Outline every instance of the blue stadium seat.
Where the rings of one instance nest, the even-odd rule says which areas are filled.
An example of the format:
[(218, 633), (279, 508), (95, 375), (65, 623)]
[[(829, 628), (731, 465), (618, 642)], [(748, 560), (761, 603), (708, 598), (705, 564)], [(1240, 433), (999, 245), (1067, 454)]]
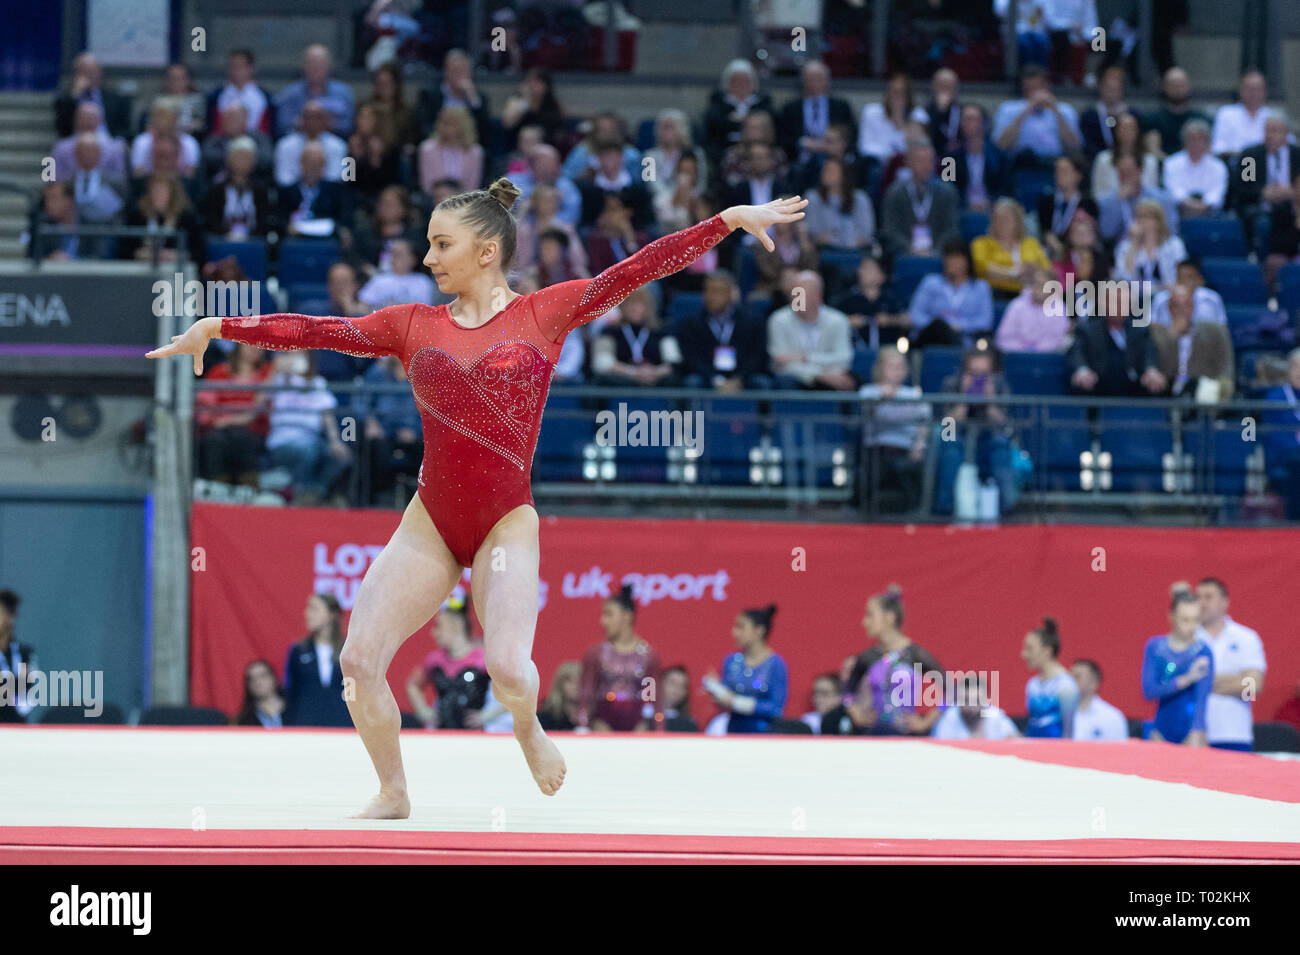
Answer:
[(1290, 263), (1279, 268), (1277, 279), (1278, 283), (1278, 303), (1280, 308), (1293, 315), (1300, 306), (1300, 264)]
[(698, 460), (700, 482), (711, 485), (750, 486), (750, 451), (761, 444), (761, 427), (757, 412), (757, 402), (743, 399), (713, 398), (701, 403), (704, 414), (704, 442), (701, 456)]
[(669, 321), (679, 320), (700, 313), (703, 309), (703, 292), (676, 292), (669, 303), (668, 312)]
[(940, 392), (945, 378), (959, 370), (961, 365), (962, 348), (957, 346), (928, 346), (921, 352), (921, 387), (923, 393)]
[(1228, 330), (1235, 347), (1242, 347), (1247, 332), (1259, 319), (1262, 312), (1266, 312), (1266, 308), (1256, 305), (1225, 305)]
[(289, 311), (293, 313), (315, 315), (326, 315), (330, 306), (330, 297), (327, 283), (308, 283), (304, 282), (292, 285), (287, 288)]
[(1111, 456), (1112, 491), (1159, 492), (1163, 490), (1163, 473), (1164, 455), (1172, 452), (1172, 437), (1168, 410), (1157, 408), (1126, 407), (1122, 408), (1102, 408), (1100, 418), (1102, 452), (1109, 452)]
[(610, 401), (610, 410), (617, 414), (619, 404), (625, 404), (630, 438), (634, 424), (633, 415), (641, 412), (645, 413), (643, 439), (645, 444), (619, 444), (614, 449), (614, 459), (617, 471), (617, 479), (621, 482), (650, 483), (664, 483), (668, 478), (669, 447), (663, 442), (676, 442), (684, 439), (684, 434), (678, 432), (670, 419), (654, 418), (656, 412), (672, 412), (679, 409), (673, 400), (654, 397), (632, 396)]
[(1052, 188), (1054, 180), (1053, 173), (1049, 170), (1033, 168), (1026, 168), (1016, 172), (1013, 191), (1014, 197), (1024, 208), (1027, 213), (1033, 213), (1037, 208), (1037, 204), (1042, 192), (1046, 189)]
[(655, 144), (655, 135), (656, 119), (652, 117), (643, 120), (638, 124), (636, 136), (636, 148), (643, 153), (653, 148)]
[(898, 302), (902, 308), (907, 309), (917, 287), (925, 276), (942, 271), (942, 262), (938, 257), (920, 256), (900, 256), (895, 260), (891, 280)]
[(1220, 293), (1226, 305), (1248, 305), (1263, 306), (1267, 304), (1268, 292), (1259, 266), (1244, 259), (1220, 258), (1203, 258), (1202, 269), (1207, 284)]
[(1248, 461), (1258, 446), (1256, 442), (1249, 442), (1242, 439), (1242, 431), (1238, 426), (1214, 431), (1213, 486), (1214, 493), (1239, 496), (1245, 493), (1247, 485)]
[(208, 242), (208, 260), (214, 262), (230, 256), (234, 257), (250, 281), (264, 281), (268, 274), (268, 253), (266, 240), (262, 238), (252, 238), (241, 241), (233, 241), (211, 238)]
[(1235, 217), (1183, 218), (1180, 227), (1180, 234), (1189, 254), (1195, 258), (1216, 257), (1230, 257), (1243, 258), (1248, 254), (1242, 223)]
[(819, 270), (834, 270), (851, 283), (863, 256), (863, 250), (827, 247), (819, 250)]
[(547, 402), (541, 425), (535, 459), (538, 480), (583, 482), (584, 447), (592, 443), (594, 435), (593, 415), (582, 411), (578, 397), (568, 395), (551, 395)]
[(878, 355), (879, 350), (858, 344), (854, 350), (851, 372), (863, 383), (869, 383), (873, 382), (874, 365)]
[(326, 283), (329, 267), (339, 260), (337, 243), (331, 239), (286, 239), (281, 244), (278, 276), (282, 285), (291, 286), (301, 283)]
[[(777, 400), (770, 403), (773, 422), (773, 443), (782, 448), (785, 458), (787, 480), (805, 487), (810, 481), (820, 488), (846, 487), (852, 484), (860, 433), (856, 427), (856, 419), (847, 416), (842, 402)], [(836, 481), (837, 468), (846, 484)]]
[(771, 297), (755, 297), (746, 302), (744, 312), (751, 321), (757, 321), (765, 324), (768, 317), (774, 309)]
[(757, 283), (758, 276), (754, 246), (741, 246), (737, 258), (737, 282), (742, 299), (747, 298), (753, 291)]
[(1008, 386), (1013, 394), (1024, 395), (1062, 395), (1066, 393), (1065, 355), (1057, 353), (1009, 352), (1003, 355), (1003, 370)]
[(1003, 300), (995, 300), (993, 306), (993, 317), (992, 332), (996, 332), (1006, 311), (1009, 306), (1010, 302)]
[(962, 240), (968, 244), (976, 238), (989, 233), (990, 213), (983, 211), (968, 210), (961, 213), (960, 222), (960, 232)]
[(1078, 406), (1047, 406), (1043, 413), (1021, 429), (1021, 443), (1033, 462), (1035, 486), (1044, 491), (1079, 491), (1084, 489), (1081, 482), (1081, 455), (1091, 449), (1091, 434), (1085, 408)]
[(1270, 252), (1271, 226), (1271, 212), (1266, 209), (1256, 213), (1253, 224), (1254, 234), (1254, 251), (1259, 262), (1264, 262)]

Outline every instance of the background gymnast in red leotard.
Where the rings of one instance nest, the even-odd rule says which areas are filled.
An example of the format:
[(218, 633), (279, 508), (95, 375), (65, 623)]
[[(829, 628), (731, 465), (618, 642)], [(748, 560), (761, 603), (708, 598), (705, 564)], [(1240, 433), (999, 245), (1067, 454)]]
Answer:
[(424, 260), (442, 292), (458, 296), (448, 306), (395, 305), (355, 319), (278, 314), (245, 318), (204, 318), (147, 357), (191, 354), (198, 375), (209, 340), (218, 337), (274, 349), (330, 349), (360, 356), (398, 355), (405, 366), (422, 418), (425, 450), (416, 493), (388, 544), (367, 570), (356, 598), (341, 659), (342, 674), (355, 682), (349, 710), (380, 778), (380, 791), (356, 816), (362, 818), (407, 818), (410, 808), (399, 745), (400, 712), (385, 675), (398, 647), (432, 618), (469, 566), (474, 604), (483, 624), (486, 662), (494, 696), (513, 713), (515, 735), (541, 792), (552, 796), (563, 783), (566, 763), (536, 718), (539, 678), (531, 653), (538, 610), (539, 524), (530, 489), (530, 470), (551, 374), (567, 333), (616, 306), (637, 287), (682, 269), (739, 227), (756, 236), (771, 251), (770, 225), (802, 219), (806, 201), (794, 196), (758, 206), (735, 206), (687, 229), (660, 238), (592, 279), (568, 281), (525, 296), (509, 290), (505, 276), (516, 247), (515, 221), (509, 211), (520, 191), (504, 178), (485, 189), (448, 197), (435, 208), (427, 228), (430, 248)]

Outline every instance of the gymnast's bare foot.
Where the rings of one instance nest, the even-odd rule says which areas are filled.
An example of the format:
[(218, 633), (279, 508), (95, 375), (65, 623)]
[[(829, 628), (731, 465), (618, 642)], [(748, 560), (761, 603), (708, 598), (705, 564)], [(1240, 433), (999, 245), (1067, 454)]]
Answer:
[(410, 803), (407, 793), (381, 789), (380, 793), (371, 799), (367, 805), (357, 812), (352, 814), (349, 818), (364, 819), (404, 819), (410, 816)]
[(530, 770), (542, 793), (549, 796), (554, 795), (562, 785), (566, 772), (565, 762), (557, 747), (546, 735), (538, 719), (534, 716), (530, 725), (521, 729), (516, 725), (515, 736), (522, 749)]

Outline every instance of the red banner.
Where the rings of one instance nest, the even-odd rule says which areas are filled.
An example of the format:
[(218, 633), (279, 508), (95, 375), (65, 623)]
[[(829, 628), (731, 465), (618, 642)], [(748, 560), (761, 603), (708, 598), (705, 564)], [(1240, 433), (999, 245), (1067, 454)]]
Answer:
[[(544, 517), (541, 523), (541, 604), (534, 650), (545, 696), (556, 666), (604, 638), (598, 623), (602, 600), (628, 581), (639, 590), (636, 631), (656, 648), (665, 664), (686, 664), (696, 689), (692, 708), (701, 725), (715, 711), (698, 681), (735, 649), (730, 632), (737, 612), (774, 601), (779, 607), (770, 644), (789, 664), (792, 692), (784, 714), (791, 719), (811, 709), (811, 680), (869, 644), (861, 623), (866, 599), (895, 581), (903, 587), (904, 632), (951, 669), (979, 669), (998, 673), (1000, 705), (1012, 714), (1023, 713), (1026, 670), (1019, 656), (1023, 635), (1050, 614), (1061, 624), (1063, 663), (1089, 656), (1104, 669), (1102, 696), (1132, 716), (1150, 715), (1154, 707), (1140, 698), (1139, 672), (1144, 640), (1167, 629), (1169, 584), (1213, 574), (1228, 583), (1232, 617), (1261, 633), (1269, 672), (1254, 717), (1266, 721), (1295, 689), (1300, 669), (1300, 646), (1288, 596), (1295, 585), (1300, 531), (1143, 528), (1043, 525), (964, 529), (947, 526), (847, 525), (715, 520), (628, 520)], [(304, 635), (303, 606), (312, 591), (332, 592), (348, 612), (365, 571), (397, 526), (400, 512), (260, 508), (197, 502), (192, 511), (192, 547), (201, 548), (192, 578), (191, 702), (234, 712), (241, 697), (241, 673), (247, 661), (264, 656), (281, 672), (288, 646)], [(435, 644), (427, 626), (398, 651), (389, 680), (405, 710), (405, 679)]]

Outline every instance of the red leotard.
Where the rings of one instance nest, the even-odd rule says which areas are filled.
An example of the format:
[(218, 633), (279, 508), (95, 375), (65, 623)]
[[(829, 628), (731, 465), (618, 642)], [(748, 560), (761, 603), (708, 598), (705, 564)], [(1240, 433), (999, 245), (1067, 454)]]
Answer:
[(517, 506), (532, 503), (530, 471), (551, 376), (566, 334), (620, 304), (635, 288), (683, 269), (732, 231), (717, 216), (656, 240), (593, 278), (565, 282), (514, 299), (483, 325), (470, 329), (455, 322), (448, 306), (394, 305), (360, 318), (324, 317), (284, 314), (222, 319), (221, 338), (277, 350), (328, 349), (363, 357), (400, 356), (421, 414), (425, 449), (418, 480), (418, 495), (456, 561), (468, 568), (487, 534), (501, 517)]

